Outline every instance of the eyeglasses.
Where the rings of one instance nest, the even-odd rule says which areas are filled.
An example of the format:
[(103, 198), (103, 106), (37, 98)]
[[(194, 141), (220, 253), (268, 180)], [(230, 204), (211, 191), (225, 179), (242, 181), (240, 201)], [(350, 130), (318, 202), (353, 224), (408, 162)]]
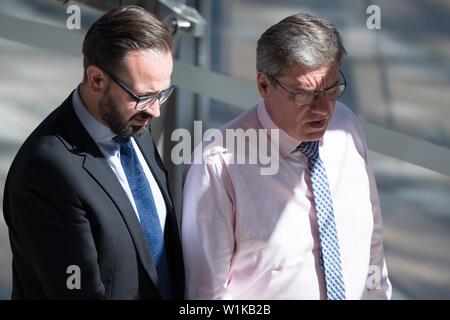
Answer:
[(166, 89), (154, 94), (148, 95), (142, 95), (140, 96), (136, 94), (130, 89), (120, 80), (116, 76), (110, 72), (106, 70), (102, 69), (111, 79), (125, 91), (132, 99), (136, 101), (135, 109), (138, 111), (143, 111), (149, 108), (154, 109), (155, 103), (158, 100), (160, 107), (169, 98), (176, 86), (172, 85)]
[(340, 70), (339, 72), (342, 79), (339, 79), (338, 84), (334, 85), (323, 90), (319, 90), (298, 92), (293, 92), (286, 88), (273, 76), (269, 76), (273, 81), (283, 89), (290, 95), (294, 97), (295, 103), (300, 106), (303, 105), (307, 105), (311, 104), (318, 95), (323, 94), (330, 100), (334, 100), (341, 96), (344, 92), (347, 85), (346, 80), (342, 72)]

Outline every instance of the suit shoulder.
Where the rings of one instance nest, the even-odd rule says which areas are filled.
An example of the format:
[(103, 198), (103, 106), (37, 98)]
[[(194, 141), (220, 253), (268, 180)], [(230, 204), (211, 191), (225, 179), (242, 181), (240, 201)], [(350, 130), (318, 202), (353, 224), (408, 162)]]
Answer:
[(59, 180), (62, 182), (62, 178), (70, 173), (70, 163), (74, 156), (73, 152), (68, 144), (49, 123), (48, 118), (41, 123), (25, 141), (17, 153), (8, 172), (7, 183), (17, 182), (21, 185), (33, 182), (41, 183), (40, 180), (52, 181)]
[(67, 160), (67, 156), (72, 153), (70, 148), (63, 138), (57, 134), (46, 133), (44, 134), (33, 134), (25, 141), (19, 150), (14, 161), (15, 162), (25, 163), (46, 162), (63, 162)]

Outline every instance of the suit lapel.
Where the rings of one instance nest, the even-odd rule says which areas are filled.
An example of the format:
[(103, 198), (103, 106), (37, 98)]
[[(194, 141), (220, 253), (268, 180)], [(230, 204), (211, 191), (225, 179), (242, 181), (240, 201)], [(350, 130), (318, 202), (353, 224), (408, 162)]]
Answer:
[(143, 232), (135, 213), (134, 209), (121, 185), (104, 156), (94, 141), (81, 123), (74, 111), (71, 101), (72, 95), (62, 104), (58, 122), (61, 124), (61, 130), (63, 138), (68, 144), (67, 147), (72, 149), (72, 151), (85, 157), (83, 167), (96, 182), (100, 185), (117, 207), (125, 222), (133, 240), (135, 247), (144, 267), (156, 288), (158, 283), (158, 276)]
[(111, 169), (108, 163), (104, 157), (96, 158), (90, 155), (86, 155), (85, 161), (83, 165), (84, 169), (89, 173), (106, 192), (119, 210), (126, 224), (133, 239), (136, 249), (145, 269), (148, 273), (154, 284), (158, 284), (158, 276), (152, 260), (144, 234), (135, 213), (134, 209), (121, 185)]

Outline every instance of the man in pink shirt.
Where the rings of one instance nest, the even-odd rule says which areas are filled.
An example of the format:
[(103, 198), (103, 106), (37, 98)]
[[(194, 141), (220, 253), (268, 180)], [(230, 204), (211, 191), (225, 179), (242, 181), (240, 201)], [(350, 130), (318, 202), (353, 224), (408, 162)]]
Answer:
[[(347, 83), (340, 69), (341, 60), (345, 52), (339, 33), (330, 22), (305, 14), (297, 14), (284, 19), (264, 32), (257, 44), (257, 82), (262, 101), (225, 126), (211, 138), (207, 138), (194, 152), (194, 163), (188, 168), (184, 186), (182, 237), (186, 274), (186, 298), (194, 299), (390, 299), (391, 287), (384, 258), (381, 214), (376, 184), (368, 163), (367, 148), (363, 132), (356, 117), (347, 106), (337, 101), (344, 91)], [(264, 172), (268, 164), (261, 155), (270, 151), (271, 170)]]

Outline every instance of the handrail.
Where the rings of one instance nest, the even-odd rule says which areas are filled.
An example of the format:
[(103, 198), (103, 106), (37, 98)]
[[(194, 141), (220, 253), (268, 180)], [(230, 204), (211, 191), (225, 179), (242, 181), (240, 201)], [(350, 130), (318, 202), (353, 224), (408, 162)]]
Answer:
[[(433, 171), (450, 176), (450, 149), (367, 122), (361, 121), (366, 134), (369, 149), (375, 152), (408, 162)], [(174, 84), (181, 88), (236, 106), (250, 107), (256, 104), (260, 98), (254, 82), (237, 79), (177, 61), (175, 61), (173, 78)], [(80, 57), (84, 32), (79, 30), (69, 30), (65, 28), (29, 20), (23, 18), (0, 14), (0, 38), (4, 38), (45, 49)]]

